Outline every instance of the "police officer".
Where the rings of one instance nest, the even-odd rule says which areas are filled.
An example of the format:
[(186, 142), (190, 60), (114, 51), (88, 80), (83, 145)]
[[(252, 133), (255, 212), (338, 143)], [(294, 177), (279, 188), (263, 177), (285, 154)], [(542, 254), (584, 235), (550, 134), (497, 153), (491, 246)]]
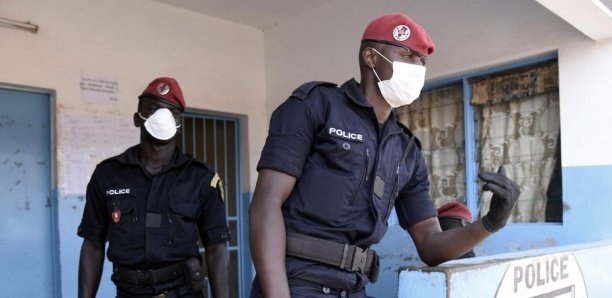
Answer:
[[(437, 209), (439, 223), (443, 231), (462, 227), (467, 225), (473, 221), (472, 216), (470, 210), (463, 204), (457, 201), (453, 201), (448, 203), (441, 206)], [(458, 258), (459, 259), (475, 257), (475, 254), (473, 250), (471, 250), (466, 253)]]
[(202, 265), (197, 242), (199, 236), (205, 248), (205, 255), (212, 291), (215, 297), (228, 297), (228, 256), (226, 244), (229, 238), (224, 206), (223, 187), (219, 176), (206, 165), (182, 153), (176, 146), (176, 133), (181, 124), (181, 114), (186, 106), (179, 83), (173, 78), (162, 77), (153, 80), (139, 97), (138, 110), (134, 115), (134, 125), (140, 128), (140, 144), (130, 148), (120, 155), (108, 159), (98, 164), (87, 187), (85, 209), (77, 234), (84, 238), (81, 250), (79, 269), (79, 297), (95, 297), (102, 273), (106, 240), (109, 244), (107, 257), (113, 264), (112, 279), (117, 289), (117, 297), (202, 297), (206, 280), (201, 270)]
[(436, 209), (430, 197), (427, 171), (419, 142), (406, 127), (397, 122), (392, 109), (410, 103), (418, 97), (424, 83), (426, 58), (434, 52), (434, 44), (423, 28), (403, 14), (389, 14), (373, 20), (364, 31), (358, 56), (361, 76), (360, 84), (352, 78), (340, 86), (323, 82), (309, 82), (297, 88), (290, 97), (272, 113), (268, 136), (257, 168), (259, 173), (250, 210), (250, 245), (257, 274), (253, 284), (251, 297), (365, 297), (365, 285), (377, 279), (378, 255), (368, 247), (380, 241), (386, 231), (389, 214), (395, 205), (400, 224), (412, 237), (422, 261), (432, 266), (463, 255), (491, 234), (504, 226), (516, 202), (519, 191), (517, 185), (506, 177), (501, 169), (498, 173), (482, 173), (478, 176), (485, 182), (484, 189), (494, 193), (489, 212), (486, 216), (464, 227), (443, 232), (438, 221)]

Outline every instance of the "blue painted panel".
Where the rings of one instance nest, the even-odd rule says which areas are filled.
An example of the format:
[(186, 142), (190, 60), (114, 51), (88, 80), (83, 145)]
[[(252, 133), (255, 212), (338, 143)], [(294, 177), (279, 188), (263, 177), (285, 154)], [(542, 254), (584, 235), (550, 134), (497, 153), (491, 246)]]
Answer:
[(563, 197), (564, 211), (562, 224), (544, 223), (531, 223), (511, 224), (485, 241), (476, 252), (482, 255), (487, 255), (505, 252), (572, 244), (603, 240), (612, 238), (612, 226), (605, 224), (604, 219), (609, 218), (612, 207), (612, 166), (586, 166), (582, 167), (566, 167), (562, 168), (563, 182)]
[[(81, 221), (82, 216), (85, 203), (85, 195), (67, 195), (60, 193), (59, 196), (58, 212), (60, 215), (58, 221), (58, 225), (62, 227), (60, 240), (61, 248), (61, 259), (62, 277), (61, 281), (62, 285), (62, 297), (77, 297), (78, 281), (78, 266), (81, 246), (83, 242), (83, 238), (77, 236), (77, 228)], [(116, 288), (111, 280), (112, 270), (112, 263), (105, 257), (103, 272), (98, 290), (97, 297), (116, 297)]]
[(563, 218), (566, 228), (560, 238), (563, 244), (580, 243), (590, 241), (596, 241), (604, 239), (612, 239), (612, 227), (605, 220), (610, 218), (612, 207), (612, 165), (606, 166), (594, 166), (572, 167), (562, 169), (563, 180), (564, 210)]
[(47, 94), (4, 89), (0, 89), (0, 203), (0, 259), (2, 263), (0, 271), (0, 288), (4, 297), (53, 297), (54, 282), (53, 275), (57, 270), (53, 266), (53, 242), (51, 174), (50, 143), (50, 100)]
[[(609, 218), (612, 205), (612, 166), (602, 166), (566, 167), (562, 168), (563, 182), (563, 198), (564, 206), (563, 223), (531, 223), (509, 224), (503, 229), (487, 239), (474, 250), (478, 256), (485, 256), (518, 251), (526, 251), (535, 249), (612, 239), (612, 226), (605, 224), (604, 219)], [(405, 266), (421, 264), (415, 248), (406, 231), (396, 225), (390, 227), (382, 241), (374, 247), (382, 257), (380, 279), (376, 284), (369, 285), (367, 289), (369, 295), (376, 297), (396, 297), (398, 293), (398, 268)]]
[(412, 240), (407, 232), (398, 225), (390, 226), (381, 242), (372, 247), (380, 256), (380, 263), (379, 280), (375, 283), (367, 285), (366, 289), (368, 296), (380, 298), (385, 297), (398, 297), (398, 270), (402, 267), (422, 264), (419, 258)]

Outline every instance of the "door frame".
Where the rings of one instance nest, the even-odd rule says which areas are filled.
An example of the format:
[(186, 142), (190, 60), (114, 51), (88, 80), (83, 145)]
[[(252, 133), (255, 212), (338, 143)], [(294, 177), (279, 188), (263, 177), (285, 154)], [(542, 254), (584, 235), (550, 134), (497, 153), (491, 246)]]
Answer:
[(183, 112), (188, 115), (192, 114), (216, 120), (228, 120), (235, 121), (237, 130), (236, 141), (237, 149), (235, 155), (237, 168), (236, 199), (237, 216), (239, 220), (239, 235), (231, 235), (238, 238), (239, 244), (238, 262), (240, 270), (238, 273), (239, 297), (248, 297), (251, 289), (251, 284), (253, 276), (253, 267), (250, 252), (248, 230), (248, 208), (250, 201), (250, 195), (242, 191), (250, 189), (249, 184), (250, 178), (249, 174), (248, 119), (246, 115), (207, 110), (194, 108), (188, 108)]
[(51, 234), (51, 241), (50, 245), (52, 250), (51, 253), (52, 258), (51, 262), (52, 266), (52, 297), (58, 298), (62, 297), (61, 292), (61, 274), (60, 257), (58, 215), (58, 197), (57, 179), (58, 175), (57, 164), (56, 120), (57, 109), (56, 100), (56, 91), (51, 89), (45, 88), (22, 85), (0, 82), (0, 88), (8, 90), (35, 93), (47, 95), (49, 99), (49, 138), (50, 181), (49, 190), (50, 188), (51, 213), (49, 225)]

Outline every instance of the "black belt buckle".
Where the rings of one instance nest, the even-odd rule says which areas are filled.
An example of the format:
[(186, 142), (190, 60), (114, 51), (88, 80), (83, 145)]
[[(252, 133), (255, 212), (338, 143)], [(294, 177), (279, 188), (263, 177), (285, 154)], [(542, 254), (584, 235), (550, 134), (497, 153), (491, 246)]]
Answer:
[(153, 270), (138, 270), (134, 271), (136, 272), (137, 279), (140, 284), (154, 284), (155, 282), (153, 276)]

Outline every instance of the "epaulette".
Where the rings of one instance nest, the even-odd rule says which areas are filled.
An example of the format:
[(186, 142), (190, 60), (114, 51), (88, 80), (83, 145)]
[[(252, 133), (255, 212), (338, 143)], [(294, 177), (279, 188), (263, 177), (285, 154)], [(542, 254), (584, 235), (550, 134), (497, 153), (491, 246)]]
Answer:
[(211, 177), (210, 180), (209, 186), (212, 188), (217, 189), (219, 192), (219, 197), (223, 202), (225, 197), (224, 191), (225, 192), (223, 184), (223, 181), (220, 176), (219, 173), (214, 171), (209, 165), (204, 162), (195, 159), (191, 159), (190, 161), (191, 165), (193, 165), (197, 167), (206, 169), (206, 177)]
[(107, 164), (105, 163), (114, 162), (121, 162), (120, 158), (121, 154), (114, 156), (105, 159), (98, 163), (98, 165)]
[(196, 167), (200, 167), (205, 169), (208, 171), (212, 171), (212, 170), (209, 165), (204, 162), (201, 161), (194, 158), (190, 156), (189, 155), (190, 160), (190, 164), (196, 166)]
[(294, 90), (291, 96), (300, 100), (301, 100), (305, 99), (310, 92), (317, 87), (322, 85), (327, 86), (335, 87), (338, 85), (337, 84), (329, 82), (321, 81), (312, 81), (303, 84)]
[(413, 138), (415, 143), (419, 149), (420, 151), (422, 148), (421, 141), (410, 131), (408, 127), (407, 127), (402, 123), (398, 121), (396, 123), (401, 127), (406, 134)]

